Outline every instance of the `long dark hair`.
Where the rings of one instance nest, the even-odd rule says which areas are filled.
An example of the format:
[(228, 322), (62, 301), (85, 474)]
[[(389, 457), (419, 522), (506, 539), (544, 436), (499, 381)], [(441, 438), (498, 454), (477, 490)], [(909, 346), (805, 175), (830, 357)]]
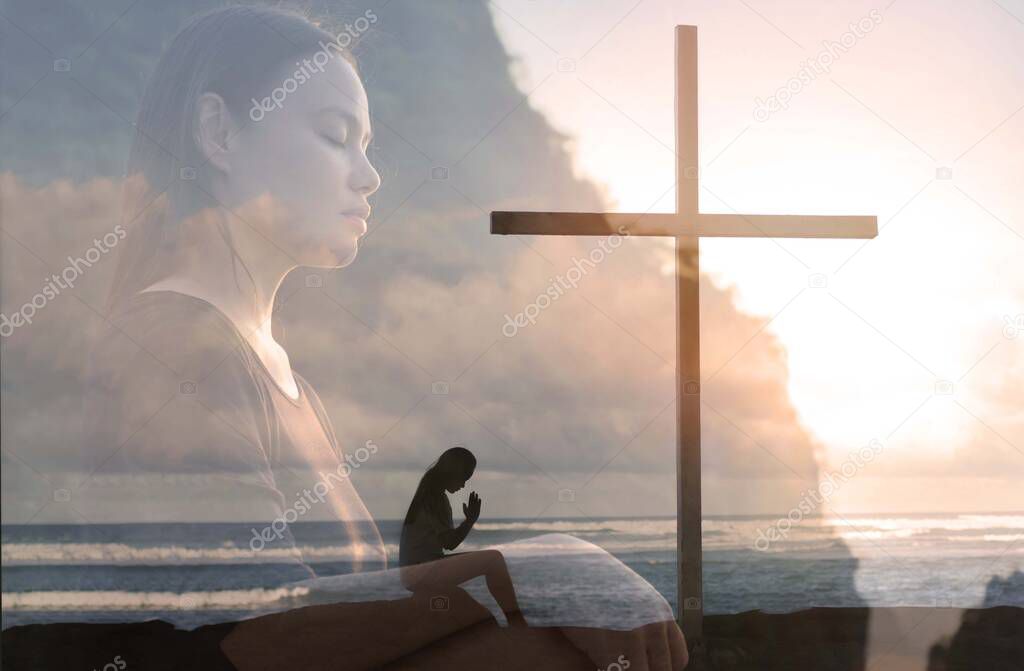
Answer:
[(415, 519), (416, 515), (422, 508), (427, 497), (443, 489), (445, 476), (460, 470), (468, 475), (475, 469), (477, 461), (472, 452), (462, 446), (456, 446), (448, 449), (432, 464), (428, 468), (419, 483), (406, 514), (403, 526), (411, 524)]
[[(297, 60), (321, 50), (321, 44), (337, 43), (335, 37), (299, 12), (281, 8), (233, 6), (210, 11), (193, 18), (176, 36), (163, 53), (149, 81), (142, 98), (136, 122), (136, 133), (127, 164), (122, 218), (129, 235), (121, 246), (106, 308), (112, 313), (124, 300), (170, 273), (166, 255), (177, 248), (180, 221), (193, 213), (216, 206), (209, 184), (212, 172), (196, 142), (198, 97), (207, 92), (220, 94), (234, 117), (248, 124), (251, 98), (262, 99), (276, 74)], [(239, 256), (227, 227), (218, 221), (218, 231), (230, 251), (233, 270), (237, 259), (253, 278)], [(357, 63), (347, 47), (340, 54), (355, 68)]]

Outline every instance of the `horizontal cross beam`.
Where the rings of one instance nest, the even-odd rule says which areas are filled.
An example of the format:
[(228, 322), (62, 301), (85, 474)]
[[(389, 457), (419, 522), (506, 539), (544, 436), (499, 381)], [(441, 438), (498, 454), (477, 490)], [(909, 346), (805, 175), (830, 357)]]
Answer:
[(494, 211), (491, 215), (491, 234), (561, 235), (615, 235), (686, 237), (759, 237), (782, 238), (841, 238), (864, 239), (877, 237), (877, 216), (759, 215), (727, 214), (698, 214), (694, 216), (660, 213), (632, 214), (628, 213), (533, 212)]

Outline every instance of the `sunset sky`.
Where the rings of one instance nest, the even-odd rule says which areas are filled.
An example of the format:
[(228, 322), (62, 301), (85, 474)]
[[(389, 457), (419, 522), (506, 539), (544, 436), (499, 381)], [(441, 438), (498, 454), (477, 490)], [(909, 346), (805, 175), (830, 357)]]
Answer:
[[(594, 239), (490, 235), (490, 210), (674, 211), (673, 28), (679, 24), (699, 26), (700, 209), (706, 213), (877, 215), (880, 235), (871, 241), (708, 239), (701, 242), (704, 502), (705, 514), (785, 514), (814, 483), (876, 439), (882, 452), (833, 494), (826, 513), (1021, 511), (1024, 464), (1024, 165), (1024, 0), (842, 2), (512, 0), (438, 3), (357, 1), (346, 12), (357, 17), (366, 6), (380, 13), (359, 55), (374, 125), (371, 157), (383, 180), (356, 262), (309, 285), (302, 270), (285, 281), (275, 318), (293, 367), (317, 388), (346, 452), (372, 439), (382, 449), (352, 477), (375, 518), (401, 517), (422, 470), (447, 446), (466, 444), (482, 464), (473, 482), (493, 517), (675, 514), (674, 299), (672, 241), (665, 239), (628, 240), (516, 337), (503, 337), (502, 326), (598, 243)], [(12, 3), (11, 24), (0, 22), (10, 66), (0, 106), (0, 190), (3, 194), (2, 299), (4, 315), (32, 298), (44, 279), (118, 221), (123, 173), (142, 87), (167, 41), (205, 0), (187, 5), (121, 8), (110, 2), (51, 16), (31, 2)], [(78, 424), (91, 337), (99, 332), (114, 259), (106, 258), (67, 295), (55, 299), (31, 326), (3, 339), (4, 523), (88, 520), (91, 486), (106, 477), (101, 454), (82, 454)], [(790, 80), (798, 82), (784, 109), (757, 114)], [(829, 71), (795, 81), (828, 55)], [(55, 57), (74, 56), (69, 72), (54, 70)], [(563, 487), (576, 491), (571, 505), (557, 497)]]
[[(1003, 328), (1024, 311), (1024, 206), (1014, 185), (1024, 180), (1024, 49), (1024, 2), (852, 2), (809, 5), (797, 2), (598, 2), (579, 12), (579, 3), (506, 0), (495, 14), (501, 37), (520, 62), (515, 75), (530, 101), (574, 141), (577, 170), (605, 186), (618, 212), (674, 211), (673, 24), (699, 26), (701, 211), (709, 212), (878, 215), (880, 234), (873, 242), (709, 239), (702, 243), (702, 267), (718, 285), (735, 288), (737, 306), (756, 315), (784, 345), (789, 364), (789, 392), (802, 421), (826, 446), (826, 462), (836, 468), (853, 449), (876, 437), (886, 444), (884, 456), (837, 494), (835, 504), (848, 510), (1020, 509), (1018, 480), (1024, 462), (1024, 336), (1007, 338)], [(800, 87), (787, 108), (759, 121), (756, 100), (771, 97), (810, 60), (827, 65), (821, 55), (863, 18), (869, 28), (828, 69)], [(809, 288), (809, 275), (825, 274), (826, 289)], [(953, 395), (936, 395), (936, 382), (953, 381)]]

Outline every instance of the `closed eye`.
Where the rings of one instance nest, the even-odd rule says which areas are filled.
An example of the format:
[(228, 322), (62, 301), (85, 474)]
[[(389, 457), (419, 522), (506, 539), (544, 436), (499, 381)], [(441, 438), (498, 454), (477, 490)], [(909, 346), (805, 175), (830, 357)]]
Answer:
[(330, 144), (336, 147), (342, 148), (346, 146), (346, 143), (332, 136), (326, 135), (321, 136)]

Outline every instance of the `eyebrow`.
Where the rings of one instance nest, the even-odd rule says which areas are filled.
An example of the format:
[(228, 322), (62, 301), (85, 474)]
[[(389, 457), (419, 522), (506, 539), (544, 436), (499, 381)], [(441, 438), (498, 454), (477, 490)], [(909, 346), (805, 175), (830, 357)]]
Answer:
[[(341, 117), (352, 126), (358, 129), (362, 129), (362, 125), (358, 118), (349, 112), (341, 108), (332, 106), (323, 109), (320, 113), (322, 115), (331, 115)], [(371, 128), (367, 134), (366, 140), (368, 145), (373, 139), (373, 132)]]

